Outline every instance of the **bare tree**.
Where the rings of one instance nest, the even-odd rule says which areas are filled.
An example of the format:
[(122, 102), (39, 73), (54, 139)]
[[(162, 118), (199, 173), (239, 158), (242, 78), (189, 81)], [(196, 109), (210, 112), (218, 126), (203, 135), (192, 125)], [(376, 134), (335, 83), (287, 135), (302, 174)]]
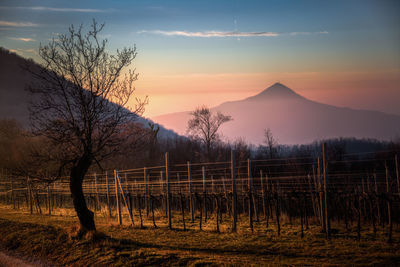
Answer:
[(33, 100), (30, 107), (30, 118), (34, 134), (48, 138), (53, 146), (60, 152), (55, 155), (60, 165), (70, 176), (70, 188), (74, 207), (80, 222), (81, 233), (95, 230), (94, 213), (88, 209), (83, 193), (82, 186), (86, 174), (93, 163), (99, 164), (102, 160), (116, 153), (129, 134), (128, 124), (133, 122), (143, 111), (147, 100), (141, 101), (137, 99), (137, 104), (130, 110), (125, 108), (134, 90), (133, 82), (138, 78), (134, 70), (123, 71), (131, 64), (136, 55), (136, 47), (117, 50), (116, 54), (110, 54), (106, 48), (107, 40), (99, 39), (99, 32), (103, 29), (104, 24), (100, 25), (94, 21), (87, 33), (83, 32), (83, 27), (76, 28), (72, 25), (67, 34), (61, 34), (57, 40), (53, 39), (50, 43), (39, 48), (39, 54), (43, 62), (42, 67), (31, 71), (38, 81), (29, 87)]
[(198, 108), (194, 111), (190, 113), (192, 117), (188, 122), (187, 131), (188, 134), (198, 139), (204, 143), (206, 147), (206, 152), (207, 160), (211, 159), (210, 158), (210, 154), (212, 146), (215, 142), (219, 140), (219, 136), (217, 132), (222, 124), (228, 122), (232, 120), (232, 116), (222, 114), (221, 112), (217, 112), (216, 114), (212, 114), (209, 108), (204, 106)]
[(264, 129), (264, 143), (266, 144), (267, 148), (267, 152), (270, 158), (272, 158), (276, 155), (277, 151), (277, 147), (278, 143), (276, 139), (274, 137), (271, 130), (268, 128), (266, 129)]

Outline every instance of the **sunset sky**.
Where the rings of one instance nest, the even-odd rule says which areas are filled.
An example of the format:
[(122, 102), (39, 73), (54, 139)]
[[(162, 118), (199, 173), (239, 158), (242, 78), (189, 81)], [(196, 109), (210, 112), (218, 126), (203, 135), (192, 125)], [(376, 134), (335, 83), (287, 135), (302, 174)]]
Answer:
[(247, 1), (243, 0), (231, 1), (71, 1), (14, 1), (1, 0), (0, 5), (0, 45), (25, 57), (37, 58), (39, 43), (45, 44), (52, 38), (57, 38), (57, 34), (66, 32), (69, 25), (90, 25), (92, 18), (106, 24), (102, 37), (109, 39), (110, 51), (126, 46), (137, 45), (138, 55), (133, 66), (140, 74), (136, 87), (138, 96), (149, 95), (150, 102), (144, 115), (148, 117), (165, 113), (190, 110), (202, 104), (214, 106), (223, 102), (240, 99), (256, 94), (276, 82), (281, 82), (307, 98), (328, 104), (383, 111), (400, 115), (400, 1), (395, 0), (325, 1)]

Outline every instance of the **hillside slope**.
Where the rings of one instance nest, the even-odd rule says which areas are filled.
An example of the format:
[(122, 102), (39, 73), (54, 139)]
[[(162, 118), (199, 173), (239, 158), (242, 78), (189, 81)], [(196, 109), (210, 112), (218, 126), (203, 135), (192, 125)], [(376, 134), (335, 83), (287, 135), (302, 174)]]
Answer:
[[(30, 96), (26, 89), (27, 86), (34, 81), (32, 74), (27, 71), (26, 68), (38, 68), (39, 66), (34, 62), (21, 57), (5, 49), (0, 47), (0, 119), (16, 119), (19, 123), (25, 127), (29, 127), (29, 113), (28, 109)], [(159, 136), (163, 138), (175, 137), (178, 136), (174, 131), (165, 129), (164, 127), (160, 127)], [(145, 127), (148, 127), (148, 123), (154, 123), (150, 119), (139, 117), (136, 122), (142, 123)]]

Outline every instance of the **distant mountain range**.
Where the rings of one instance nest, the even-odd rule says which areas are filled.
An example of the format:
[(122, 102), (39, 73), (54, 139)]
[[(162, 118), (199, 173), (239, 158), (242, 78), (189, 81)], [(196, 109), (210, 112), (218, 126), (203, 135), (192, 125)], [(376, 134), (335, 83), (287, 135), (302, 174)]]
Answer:
[[(221, 132), (228, 140), (233, 141), (241, 137), (252, 144), (261, 144), (264, 139), (264, 129), (269, 128), (280, 144), (303, 144), (323, 139), (341, 137), (370, 138), (382, 140), (390, 140), (400, 137), (400, 116), (387, 114), (381, 112), (337, 107), (316, 102), (307, 99), (280, 83), (276, 83), (255, 96), (238, 101), (226, 102), (211, 109), (233, 117), (233, 121), (227, 123), (221, 126)], [(152, 118), (156, 122), (181, 134), (186, 132), (187, 121), (190, 117), (190, 112), (181, 112), (157, 116)]]
[[(34, 78), (30, 72), (26, 71), (26, 68), (39, 68), (40, 66), (33, 61), (24, 58), (12, 53), (5, 49), (0, 47), (0, 119), (16, 119), (22, 126), (27, 127), (29, 126), (29, 113), (28, 108), (30, 97), (29, 93), (25, 90), (28, 84), (33, 82)], [(179, 136), (173, 131), (160, 126), (159, 136), (163, 138), (175, 137)], [(149, 127), (148, 123), (154, 123), (150, 119), (139, 117), (136, 122), (143, 124), (145, 127)]]

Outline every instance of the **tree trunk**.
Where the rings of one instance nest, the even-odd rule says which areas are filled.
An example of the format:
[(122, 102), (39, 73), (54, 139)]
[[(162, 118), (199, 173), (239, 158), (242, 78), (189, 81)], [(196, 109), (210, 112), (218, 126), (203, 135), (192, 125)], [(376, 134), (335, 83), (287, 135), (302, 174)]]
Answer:
[(83, 156), (78, 162), (78, 163), (71, 168), (70, 179), (70, 189), (74, 207), (80, 222), (80, 231), (83, 233), (89, 231), (95, 231), (94, 213), (88, 209), (85, 198), (83, 192), (82, 186), (85, 175), (90, 167), (91, 161), (90, 156)]

